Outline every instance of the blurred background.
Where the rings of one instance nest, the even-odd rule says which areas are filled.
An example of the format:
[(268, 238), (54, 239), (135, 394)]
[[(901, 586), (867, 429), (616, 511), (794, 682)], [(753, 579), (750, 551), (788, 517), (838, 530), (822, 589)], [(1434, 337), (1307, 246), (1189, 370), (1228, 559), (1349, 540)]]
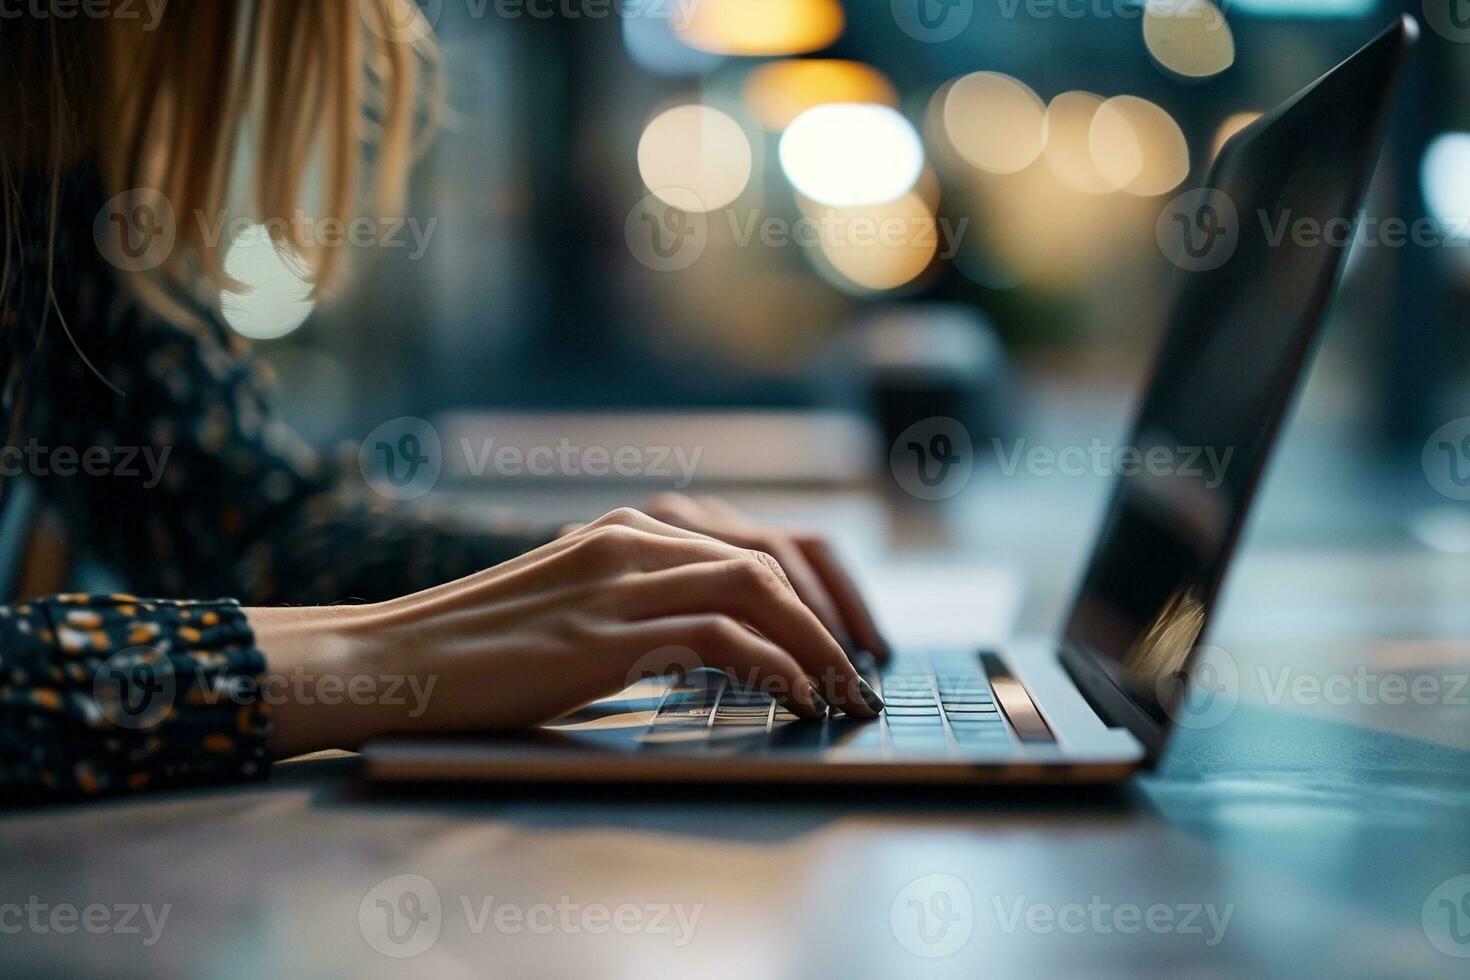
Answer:
[[(994, 438), (1057, 446), (1118, 439), (1152, 356), (1174, 275), (1154, 230), (1166, 202), (1202, 181), (1223, 140), (1353, 51), (1406, 8), (1375, 0), (1149, 0), (436, 0), (420, 4), (439, 37), (445, 77), (446, 125), (417, 174), (413, 214), (431, 232), (423, 248), (364, 248), (346, 299), (311, 315), (311, 301), (262, 289), (230, 318), (280, 375), (287, 418), (319, 447), (361, 437), (388, 418), (457, 412), (775, 410), (839, 412), (874, 433), (869, 485), (894, 489), (884, 461), (906, 423), (938, 414), (962, 419), (976, 445), (976, 479), (958, 499), (932, 503), (944, 538), (1035, 563), (1074, 560), (1101, 503), (1104, 480), (1002, 476), (989, 449)], [(1437, 219), (1444, 234), (1432, 246), (1354, 247), (1303, 403), (1288, 434), (1252, 532), (1280, 545), (1386, 543), (1416, 555), (1470, 553), (1468, 505), (1436, 489), (1420, 460), (1428, 438), (1470, 405), (1470, 13), (1464, 0), (1429, 0), (1408, 10), (1427, 22), (1367, 204), (1368, 215)], [(850, 470), (819, 458), (806, 468), (847, 480)], [(907, 509), (930, 517), (929, 503), (908, 494)]]

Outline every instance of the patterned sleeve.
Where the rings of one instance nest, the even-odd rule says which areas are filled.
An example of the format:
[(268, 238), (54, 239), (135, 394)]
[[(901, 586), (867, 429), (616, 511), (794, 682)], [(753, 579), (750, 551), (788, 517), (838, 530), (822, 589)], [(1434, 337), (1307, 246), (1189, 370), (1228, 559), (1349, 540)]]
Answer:
[(163, 786), (244, 780), (263, 776), (268, 769), (269, 706), (258, 696), (266, 664), (237, 603), (143, 600), (124, 595), (87, 597), (66, 595), (0, 608), (0, 795), (8, 799), (29, 796), (89, 796)]

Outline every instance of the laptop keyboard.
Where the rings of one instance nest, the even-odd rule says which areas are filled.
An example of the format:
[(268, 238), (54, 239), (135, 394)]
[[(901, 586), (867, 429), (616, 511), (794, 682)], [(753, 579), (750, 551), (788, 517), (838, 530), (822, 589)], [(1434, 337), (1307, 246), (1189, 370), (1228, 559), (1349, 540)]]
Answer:
[(877, 721), (861, 722), (833, 709), (823, 724), (797, 724), (799, 719), (767, 695), (740, 687), (718, 672), (699, 671), (668, 687), (643, 738), (646, 744), (737, 741), (746, 749), (752, 741), (806, 748), (817, 747), (887, 755), (937, 756), (984, 750), (1006, 751), (1016, 739), (997, 701), (979, 655), (971, 650), (901, 655), (890, 668), (869, 679), (888, 705)]

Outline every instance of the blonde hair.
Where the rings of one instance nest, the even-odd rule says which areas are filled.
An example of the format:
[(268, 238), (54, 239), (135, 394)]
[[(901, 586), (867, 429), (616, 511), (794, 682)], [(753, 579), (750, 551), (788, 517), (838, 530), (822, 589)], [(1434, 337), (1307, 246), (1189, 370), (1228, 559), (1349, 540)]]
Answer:
[[(439, 68), (427, 25), (413, 0), (167, 0), (156, 22), (119, 16), (124, 8), (109, 3), (107, 17), (21, 17), (0, 27), (0, 192), (5, 245), (0, 290), (4, 290), (19, 232), (18, 176), (40, 172), (49, 176), (50, 243), (54, 249), (56, 213), (67, 173), (79, 165), (94, 164), (110, 196), (142, 187), (160, 193), (177, 215), (177, 244), (157, 270), (125, 277), (145, 301), (167, 316), (182, 312), (172, 296), (205, 284), (221, 289), (240, 288), (223, 273), (224, 242), (194, 216), (224, 215), (234, 193), (244, 133), (251, 132), (254, 148), (245, 206), (270, 228), (278, 246), (294, 250), (319, 294), (330, 290), (343, 273), (344, 250), (302, 240), (295, 214), (348, 220), (363, 202), (380, 215), (402, 214), (408, 172), (437, 122)], [(318, 207), (303, 207), (308, 178), (319, 185)], [(363, 185), (370, 146), (373, 181), (369, 195)]]

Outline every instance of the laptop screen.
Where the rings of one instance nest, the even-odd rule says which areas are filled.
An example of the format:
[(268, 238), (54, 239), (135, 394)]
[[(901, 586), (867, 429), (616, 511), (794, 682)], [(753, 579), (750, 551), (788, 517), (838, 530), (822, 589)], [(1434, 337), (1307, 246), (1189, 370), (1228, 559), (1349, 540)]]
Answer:
[(1352, 232), (1352, 222), (1377, 153), (1382, 120), (1414, 23), (1405, 20), (1289, 102), (1243, 131), (1223, 149), (1205, 186), (1166, 204), (1157, 229), (1166, 253), (1179, 268), (1177, 293), (1154, 374), (1143, 396), (1131, 441), (1115, 454), (1119, 478), (1063, 638), (1070, 664), (1082, 652), (1162, 733), (1206, 623), (1267, 456), (1295, 390)]

